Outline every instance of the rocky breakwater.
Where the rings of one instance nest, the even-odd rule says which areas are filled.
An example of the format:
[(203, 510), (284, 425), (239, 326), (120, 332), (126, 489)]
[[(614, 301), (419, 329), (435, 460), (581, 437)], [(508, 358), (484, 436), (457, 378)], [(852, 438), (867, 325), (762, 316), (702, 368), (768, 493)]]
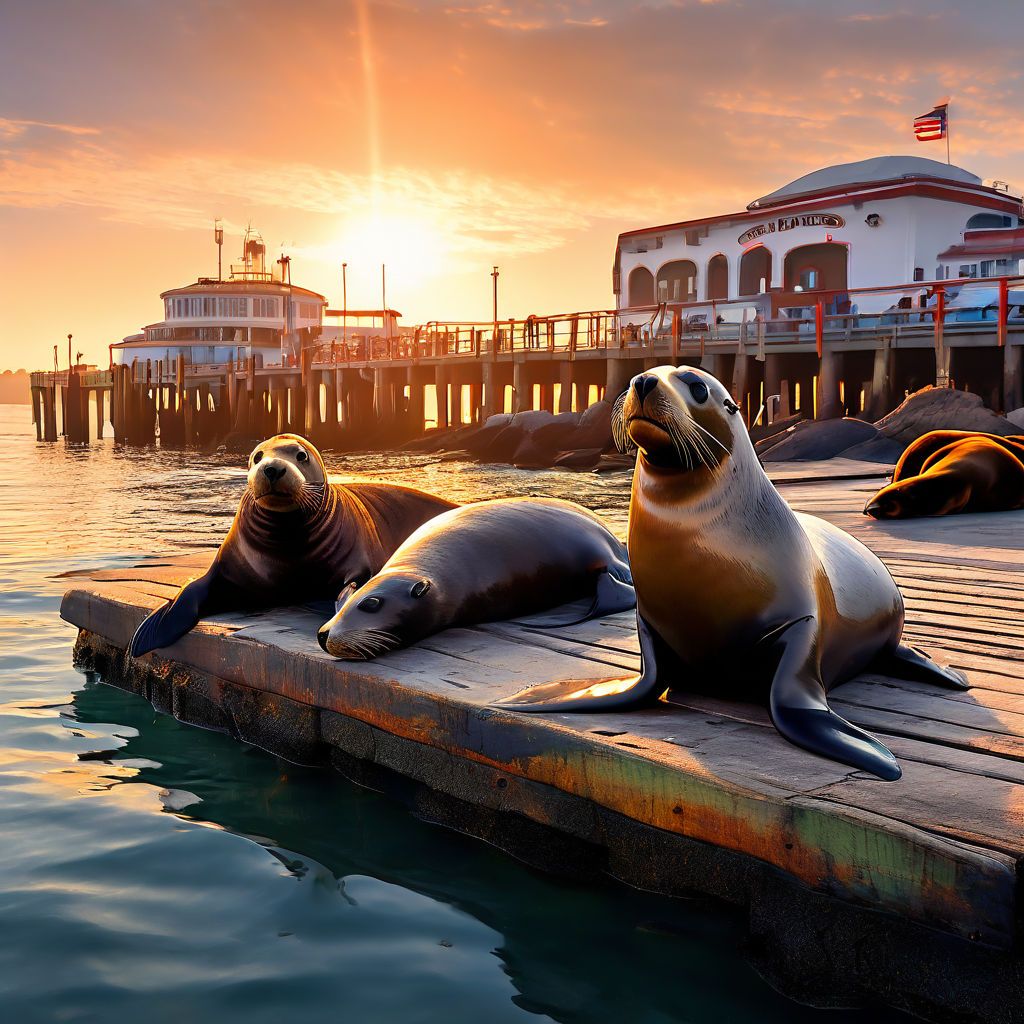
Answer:
[(554, 467), (589, 470), (618, 468), (632, 465), (632, 458), (626, 459), (615, 451), (611, 430), (611, 403), (599, 400), (582, 413), (569, 412), (557, 414), (541, 410), (492, 415), (482, 424), (431, 433), (405, 446), (405, 450), (439, 454), (452, 459), (467, 459), (491, 463), (506, 463), (521, 468), (536, 469)]
[(760, 440), (755, 446), (763, 462), (824, 460), (839, 456), (849, 459), (895, 464), (908, 445), (921, 436), (934, 430), (977, 431), (1005, 436), (1021, 433), (1021, 427), (1012, 420), (999, 415), (986, 407), (978, 395), (952, 389), (928, 387), (908, 395), (896, 409), (874, 422), (852, 418), (815, 421), (804, 420)]

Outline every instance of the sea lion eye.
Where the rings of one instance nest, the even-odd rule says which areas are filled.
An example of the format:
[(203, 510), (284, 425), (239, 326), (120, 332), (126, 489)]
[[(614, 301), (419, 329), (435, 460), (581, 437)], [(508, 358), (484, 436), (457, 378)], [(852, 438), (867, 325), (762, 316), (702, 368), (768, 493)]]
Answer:
[(300, 449), (295, 457), (298, 462), (304, 462), (308, 461), (309, 457), (307, 453), (304, 449)]
[(422, 579), (414, 583), (410, 591), (410, 596), (414, 598), (420, 598), (431, 588), (431, 581), (428, 579)]
[(359, 604), (357, 609), (368, 612), (375, 612), (382, 606), (382, 598), (371, 596), (364, 598)]
[(263, 456), (262, 451), (256, 451), (252, 457), (252, 461), (253, 465), (258, 464), (261, 460)]
[(698, 379), (691, 379), (687, 381), (692, 397), (698, 404), (702, 404), (706, 402), (709, 396), (709, 390), (706, 384), (702, 381)]

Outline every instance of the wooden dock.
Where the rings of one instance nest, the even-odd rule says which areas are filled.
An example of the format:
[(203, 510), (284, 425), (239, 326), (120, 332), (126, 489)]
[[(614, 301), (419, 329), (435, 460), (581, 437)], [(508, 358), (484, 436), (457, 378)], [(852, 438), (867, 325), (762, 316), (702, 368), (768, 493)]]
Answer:
[(804, 752), (779, 737), (761, 708), (675, 693), (672, 705), (630, 714), (528, 716), (493, 710), (488, 704), (539, 680), (601, 678), (637, 667), (637, 638), (630, 613), (549, 632), (503, 623), (450, 631), (371, 663), (334, 662), (316, 646), (317, 615), (302, 609), (216, 616), (163, 653), (130, 662), (122, 652), (142, 617), (208, 564), (210, 553), (83, 575), (65, 595), (61, 615), (81, 629), (76, 658), (111, 683), (132, 689), (186, 722), (224, 730), (299, 763), (332, 764), (359, 781), (406, 795), (419, 813), (489, 840), (541, 865), (573, 871), (576, 858), (637, 886), (675, 895), (705, 893), (750, 907), (751, 953), (774, 982), (801, 999), (839, 1004), (879, 999), (935, 1020), (1024, 1021), (1024, 917), (1024, 512), (893, 523), (865, 519), (858, 511), (879, 482), (856, 477), (817, 483), (781, 467), (778, 484), (794, 506), (823, 516), (856, 534), (885, 559), (907, 598), (907, 640), (968, 673), (973, 687), (963, 694), (867, 674), (833, 693), (836, 710), (882, 738), (902, 762), (904, 779), (889, 784)]

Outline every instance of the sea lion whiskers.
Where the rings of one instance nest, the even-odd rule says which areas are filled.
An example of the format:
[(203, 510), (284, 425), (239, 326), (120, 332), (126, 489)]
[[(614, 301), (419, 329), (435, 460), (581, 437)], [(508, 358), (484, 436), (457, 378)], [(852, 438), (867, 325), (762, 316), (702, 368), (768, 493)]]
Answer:
[(370, 629), (353, 630), (336, 639), (331, 639), (328, 643), (328, 651), (333, 657), (355, 660), (370, 660), (397, 648), (401, 642), (399, 637), (392, 633), (386, 631)]

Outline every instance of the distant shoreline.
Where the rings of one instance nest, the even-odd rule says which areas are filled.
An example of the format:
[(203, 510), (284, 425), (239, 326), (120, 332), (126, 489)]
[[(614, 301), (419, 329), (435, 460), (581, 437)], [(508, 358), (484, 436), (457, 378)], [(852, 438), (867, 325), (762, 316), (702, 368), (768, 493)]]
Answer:
[(31, 405), (30, 375), (27, 370), (20, 369), (15, 371), (7, 370), (0, 373), (0, 404)]

